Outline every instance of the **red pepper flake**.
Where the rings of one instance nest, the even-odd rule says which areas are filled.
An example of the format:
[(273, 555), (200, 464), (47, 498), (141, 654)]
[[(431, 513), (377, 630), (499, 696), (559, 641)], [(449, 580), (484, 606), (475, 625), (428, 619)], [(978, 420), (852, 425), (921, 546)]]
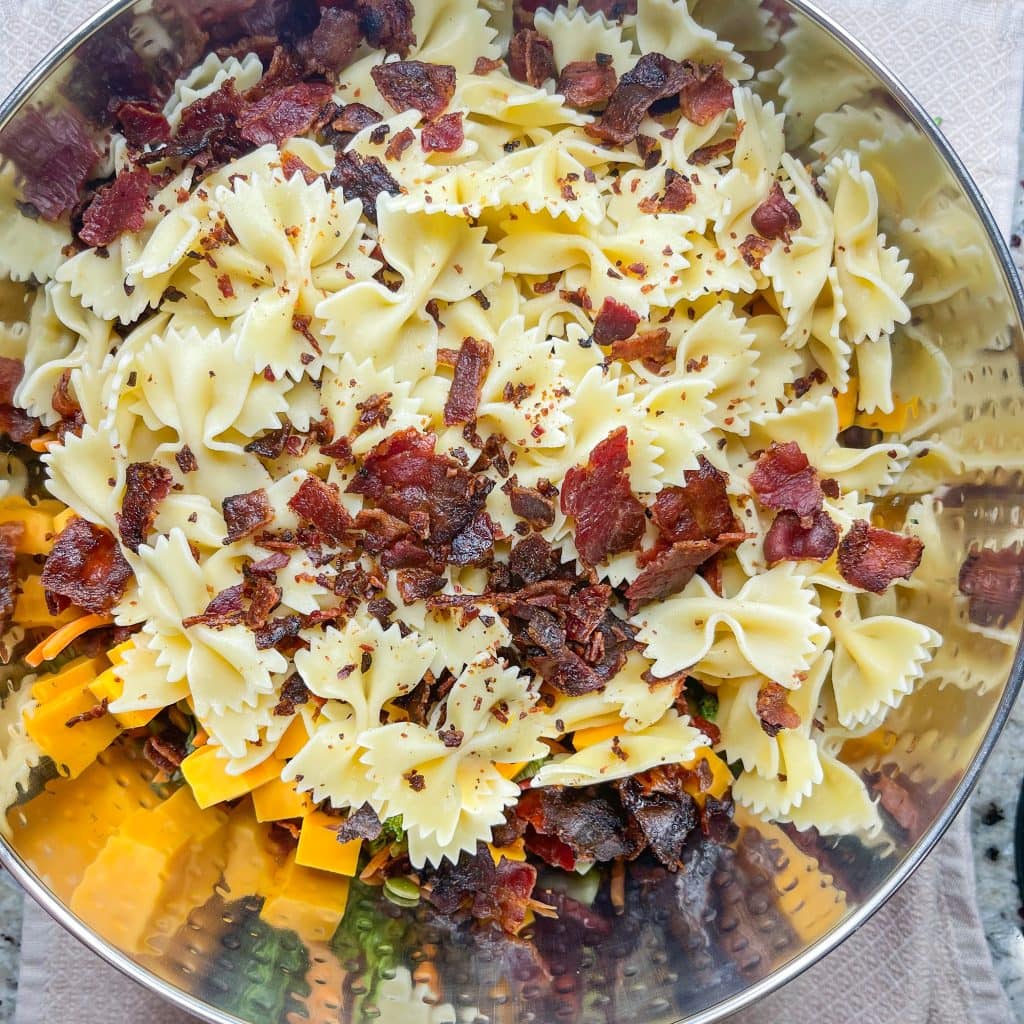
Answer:
[(271, 522), (275, 518), (267, 493), (262, 487), (253, 491), (226, 497), (222, 500), (222, 510), (228, 532), (223, 542), (226, 545), (251, 535)]
[(148, 190), (153, 180), (149, 171), (145, 167), (121, 172), (111, 184), (105, 186), (99, 190), (84, 211), (82, 226), (77, 236), (89, 246), (107, 246), (124, 233), (138, 231), (144, 226), (146, 210), (150, 207)]
[(173, 481), (172, 475), (165, 467), (152, 463), (133, 463), (128, 466), (126, 472), (126, 486), (121, 512), (115, 515), (123, 544), (131, 551), (137, 552), (140, 545), (145, 542), (156, 515), (159, 503), (169, 494)]
[(788, 244), (791, 240), (790, 232), (799, 229), (802, 224), (800, 214), (786, 196), (779, 182), (775, 181), (772, 185), (768, 198), (755, 210), (751, 218), (752, 225), (759, 235), (767, 239), (780, 240)]
[(781, 730), (798, 728), (801, 723), (800, 717), (788, 702), (789, 691), (778, 683), (770, 681), (759, 688), (756, 700), (756, 712), (764, 732), (773, 739)]
[(443, 112), (454, 94), (456, 79), (456, 72), (453, 66), (405, 60), (380, 64), (371, 68), (371, 75), (379, 91), (397, 113), (413, 108), (418, 109), (427, 119), (434, 120)]
[(464, 139), (463, 116), (461, 112), (453, 112), (442, 116), (435, 121), (424, 126), (421, 133), (421, 147), (426, 152), (455, 152), (462, 146)]
[(749, 481), (763, 507), (794, 512), (801, 517), (811, 516), (822, 509), (823, 495), (816, 472), (796, 442), (774, 443), (761, 455)]
[(557, 91), (563, 96), (567, 105), (578, 110), (589, 110), (605, 105), (613, 94), (618, 83), (617, 77), (610, 55), (599, 53), (593, 61), (575, 61), (568, 64), (562, 71), (558, 79)]
[(481, 396), (483, 385), (493, 357), (493, 347), (487, 342), (467, 336), (461, 346), (455, 365), (453, 379), (443, 414), (445, 424), (449, 426), (459, 423), (467, 423), (475, 419)]
[(235, 298), (235, 292), (229, 275), (227, 273), (218, 275), (216, 280), (218, 289), (225, 299), (231, 299)]
[(121, 599), (133, 571), (122, 554), (115, 537), (106, 529), (75, 516), (59, 535), (45, 563), (41, 578), (48, 608), (52, 614), (57, 615), (70, 604), (91, 612), (106, 613)]
[(540, 87), (549, 79), (555, 78), (557, 74), (553, 53), (553, 44), (549, 39), (532, 29), (523, 29), (513, 35), (509, 43), (508, 64), (510, 75), (518, 81), (526, 83), (536, 88)]

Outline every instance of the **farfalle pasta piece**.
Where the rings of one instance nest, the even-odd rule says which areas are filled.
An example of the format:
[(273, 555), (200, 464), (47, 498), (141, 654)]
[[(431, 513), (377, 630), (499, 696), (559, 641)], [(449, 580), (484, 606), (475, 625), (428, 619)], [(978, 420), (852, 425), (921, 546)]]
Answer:
[(15, 185), (15, 169), (9, 162), (0, 172), (0, 208), (3, 212), (0, 222), (0, 274), (16, 281), (28, 281), (33, 279), (42, 283), (52, 279), (63, 260), (62, 249), (71, 242), (71, 230), (66, 220), (50, 221), (37, 216), (33, 218), (15, 205), (21, 200)]
[(630, 70), (637, 60), (632, 41), (627, 38), (622, 22), (609, 21), (601, 11), (590, 13), (582, 6), (562, 5), (552, 11), (540, 6), (533, 17), (536, 30), (551, 41), (556, 69), (563, 69), (572, 62), (594, 61), (596, 53), (608, 54), (619, 77)]
[(151, 646), (149, 634), (140, 631), (133, 638), (132, 644), (124, 653), (122, 661), (114, 667), (114, 673), (122, 686), (120, 696), (110, 704), (111, 713), (115, 715), (167, 707), (187, 698), (189, 694), (189, 682), (185, 675), (171, 681), (166, 667), (158, 663), (158, 652)]
[(691, 14), (686, 0), (638, 0), (635, 31), (638, 46), (641, 53), (661, 53), (675, 60), (693, 60), (707, 64), (723, 61), (725, 76), (735, 82), (751, 77), (752, 69), (736, 51), (732, 43), (717, 37), (714, 32), (697, 23)]
[[(679, 693), (679, 681), (671, 680), (659, 681), (649, 675), (650, 662), (636, 651), (631, 651), (627, 656), (626, 663), (609, 681), (601, 695), (607, 710), (616, 709), (623, 720), (624, 728), (630, 733), (643, 731), (659, 722), (675, 703)], [(587, 698), (571, 698), (577, 700)]]
[(425, 0), (415, 4), (412, 27), (416, 42), (409, 55), (420, 61), (454, 66), (457, 72), (471, 72), (478, 58), (492, 59), (498, 57), (501, 51), (494, 41), (499, 32), (489, 24), (488, 11), (473, 0)]
[(184, 77), (177, 80), (164, 107), (164, 114), (173, 130), (180, 122), (181, 112), (183, 108), (217, 91), (229, 79), (234, 80), (236, 91), (242, 92), (256, 84), (262, 78), (263, 67), (259, 57), (254, 53), (245, 54), (240, 60), (232, 56), (222, 59), (214, 53), (210, 53)]
[(814, 591), (789, 563), (784, 563), (748, 580), (734, 597), (719, 597), (701, 576), (695, 576), (680, 594), (648, 607), (629, 620), (638, 627), (638, 640), (646, 646), (647, 657), (653, 660), (652, 675), (662, 678), (687, 670), (727, 679), (749, 675), (752, 670), (790, 689), (797, 688), (828, 639), (828, 629), (821, 622)]
[(72, 434), (66, 437), (63, 444), (54, 448), (44, 456), (43, 461), (47, 468), (49, 492), (80, 516), (91, 522), (104, 526), (113, 532), (117, 532), (116, 515), (120, 510), (127, 463), (122, 454), (112, 447), (108, 435), (87, 424), (79, 437)]

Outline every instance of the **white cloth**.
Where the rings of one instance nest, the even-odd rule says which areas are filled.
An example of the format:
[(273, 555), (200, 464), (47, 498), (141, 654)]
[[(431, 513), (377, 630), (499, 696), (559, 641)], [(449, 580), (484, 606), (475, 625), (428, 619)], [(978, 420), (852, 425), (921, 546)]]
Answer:
[[(975, 904), (975, 887), (966, 816), (962, 816), (932, 855), (889, 903), (839, 949), (756, 1007), (732, 1018), (733, 1024), (1006, 1024), (1014, 1019), (995, 975)], [(819, 0), (820, 6), (892, 68), (934, 116), (971, 171), (1002, 227), (1008, 230), (1017, 169), (1017, 145), (1024, 80), (1024, 0)], [(30, 903), (25, 907), (17, 1024), (108, 1024), (112, 1021), (157, 1024), (188, 1024), (191, 1018), (115, 973)], [(93, 0), (0, 0), (2, 52), (0, 93), (6, 93), (54, 45), (101, 4)]]

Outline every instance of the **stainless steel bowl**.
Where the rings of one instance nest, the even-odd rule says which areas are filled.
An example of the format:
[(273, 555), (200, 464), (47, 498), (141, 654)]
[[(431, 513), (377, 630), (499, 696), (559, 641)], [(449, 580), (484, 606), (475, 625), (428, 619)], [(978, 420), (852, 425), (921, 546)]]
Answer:
[[(37, 852), (32, 870), (16, 843), (0, 843), (0, 860), (51, 915), (116, 968), (204, 1020), (269, 1024), (307, 1018), (315, 1024), (364, 1020), (633, 1022), (714, 1021), (756, 1001), (824, 956), (873, 914), (912, 873), (962, 807), (1021, 687), (1024, 659), (1015, 653), (1020, 621), (989, 628), (970, 623), (954, 570), (972, 546), (1003, 548), (1024, 541), (1024, 392), (1021, 374), (1024, 293), (990, 213), (962, 164), (924, 110), (886, 68), (805, 0), (772, 0), (770, 17), (760, 15), (757, 0), (691, 0), (689, 7), (747, 55), (759, 71), (759, 87), (788, 105), (793, 147), (807, 146), (816, 117), (852, 105), (836, 124), (880, 182), (883, 229), (912, 259), (914, 320), (900, 344), (935, 344), (951, 366), (951, 394), (923, 409), (913, 428), (923, 451), (913, 468), (922, 488), (936, 488), (942, 549), (954, 571), (939, 572), (916, 597), (918, 613), (947, 637), (946, 652), (932, 674), (869, 739), (844, 749), (846, 759), (862, 772), (892, 766), (912, 785), (922, 814), (917, 828), (892, 831), (883, 847), (792, 832), (744, 818), (735, 848), (696, 856), (686, 874), (634, 874), (627, 887), (626, 911), (609, 931), (572, 920), (537, 922), (526, 944), (479, 937), (373, 899), (355, 900), (335, 936), (274, 931), (261, 921), (259, 896), (226, 890), (222, 879), (153, 916), (159, 925), (135, 953), (117, 947), (81, 921), (39, 876), (46, 872)], [(103, 105), (111, 68), (97, 57), (127, 39), (146, 40), (148, 62), (178, 45), (175, 22), (183, 8), (217, 9), (221, 0), (115, 0), (46, 58), (0, 107), (0, 132), (29, 105), (62, 106), (72, 97)], [(536, 970), (535, 949), (548, 957), (545, 971)]]

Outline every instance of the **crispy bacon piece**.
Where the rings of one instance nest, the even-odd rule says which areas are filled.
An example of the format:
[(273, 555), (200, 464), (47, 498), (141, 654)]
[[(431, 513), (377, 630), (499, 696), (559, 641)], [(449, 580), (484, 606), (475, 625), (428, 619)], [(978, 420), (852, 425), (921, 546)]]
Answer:
[(41, 426), (38, 421), (13, 404), (14, 394), (24, 374), (24, 366), (21, 361), (8, 357), (0, 356), (0, 435), (6, 434), (15, 443), (26, 444), (41, 433)]
[(696, 802), (683, 788), (685, 770), (675, 765), (668, 765), (663, 768), (638, 774), (622, 780), (616, 785), (622, 805), (629, 817), (630, 822), (641, 834), (651, 852), (669, 871), (676, 872), (680, 865), (684, 848), (691, 834), (699, 825), (699, 814)]
[(665, 539), (671, 542), (690, 540), (717, 540), (724, 535), (740, 534), (741, 530), (728, 499), (725, 476), (703, 457), (698, 456), (699, 469), (684, 472), (685, 486), (663, 488), (652, 507), (652, 517)]
[(15, 163), (24, 200), (35, 208), (44, 219), (54, 221), (79, 202), (80, 191), (99, 155), (83, 121), (73, 109), (55, 110), (34, 106), (24, 110), (6, 127), (0, 139), (0, 153)]
[(567, 471), (561, 493), (561, 511), (576, 519), (575, 541), (581, 558), (589, 565), (596, 565), (608, 556), (636, 547), (643, 535), (646, 523), (643, 507), (632, 492), (626, 471), (629, 465), (627, 430), (620, 426), (594, 448), (585, 467), (577, 466)]
[(816, 470), (810, 466), (808, 459), (796, 442), (774, 443), (761, 455), (749, 481), (763, 507), (794, 512), (801, 517), (810, 516), (822, 509), (823, 495)]
[(258, 576), (246, 581), (245, 593), (249, 600), (249, 604), (244, 616), (245, 625), (252, 629), (256, 629), (265, 625), (271, 613), (280, 603), (282, 596), (282, 590), (269, 580)]
[(378, 195), (385, 192), (390, 195), (397, 195), (401, 192), (400, 186), (377, 157), (365, 157), (354, 151), (346, 151), (338, 155), (335, 166), (330, 175), (330, 184), (336, 188), (340, 187), (346, 199), (357, 198), (362, 202), (364, 213), (371, 222), (376, 223), (377, 219), (376, 204)]
[(302, 81), (305, 71), (303, 63), (295, 51), (286, 46), (276, 45), (270, 59), (269, 66), (257, 83), (245, 91), (243, 95), (246, 103), (254, 103), (285, 87), (290, 86)]
[(171, 775), (177, 771), (186, 755), (185, 747), (179, 742), (165, 736), (157, 736), (151, 735), (146, 740), (143, 747), (143, 756), (159, 770)]
[(175, 460), (180, 470), (184, 474), (189, 474), (198, 470), (198, 463), (194, 454), (189, 446), (186, 443), (175, 455)]
[(287, 139), (308, 131), (319, 112), (332, 95), (332, 86), (325, 82), (300, 82), (274, 91), (252, 103), (246, 103), (238, 118), (239, 134), (254, 145), (278, 144)]
[(319, 176), (308, 164), (295, 154), (291, 152), (286, 152), (281, 155), (280, 164), (285, 177), (289, 179), (297, 173), (301, 174), (307, 185), (313, 184)]
[(454, 66), (429, 63), (413, 60), (405, 60), (376, 65), (371, 70), (371, 75), (379, 91), (397, 113), (413, 108), (419, 110), (428, 120), (434, 120), (442, 114), (454, 94), (456, 79), (456, 72)]
[(712, 163), (720, 157), (732, 154), (736, 149), (739, 131), (733, 136), (719, 142), (700, 147), (691, 154), (689, 159), (692, 164), (699, 166), (704, 166)]
[(610, 55), (598, 53), (593, 61), (575, 61), (568, 64), (561, 72), (558, 79), (557, 91), (563, 96), (567, 105), (578, 110), (590, 110), (606, 104), (613, 94), (618, 83), (617, 77)]
[(557, 551), (540, 534), (533, 534), (514, 545), (509, 557), (509, 568), (512, 574), (525, 584), (537, 583), (554, 575), (560, 566), (560, 561)]
[(356, 839), (376, 840), (381, 835), (383, 826), (377, 814), (368, 803), (364, 803), (357, 809), (353, 809), (348, 815), (344, 822), (337, 827), (337, 842), (346, 843)]
[(326, 7), (321, 10), (320, 21), (312, 34), (298, 41), (296, 48), (309, 70), (326, 75), (335, 75), (347, 67), (351, 62), (359, 45), (361, 36), (359, 20), (354, 12), (335, 7)]
[(654, 373), (659, 373), (667, 364), (675, 359), (675, 350), (668, 347), (669, 332), (667, 328), (655, 328), (639, 332), (630, 338), (613, 342), (608, 356), (612, 360), (620, 359), (624, 361), (641, 360), (645, 368)]
[(716, 117), (733, 107), (733, 85), (724, 77), (722, 61), (711, 65), (699, 64), (691, 67), (691, 72), (680, 91), (680, 108), (684, 116), (691, 122), (701, 126), (707, 125)]
[(295, 714), (297, 708), (308, 703), (312, 694), (298, 673), (294, 673), (287, 678), (282, 687), (279, 701), (272, 712), (276, 715), (285, 717)]
[(593, 338), (598, 345), (604, 347), (612, 344), (617, 341), (628, 339), (633, 335), (640, 320), (640, 315), (628, 306), (609, 296), (605, 299), (594, 323)]
[(155, 103), (129, 100), (122, 103), (117, 108), (115, 116), (130, 147), (140, 149), (147, 145), (167, 142), (170, 137), (170, 125), (160, 109)]
[(488, 74), (502, 67), (504, 63), (499, 59), (494, 59), (478, 56), (475, 62), (473, 70), (473, 74), (483, 76)]
[(790, 232), (799, 229), (802, 224), (800, 214), (787, 198), (779, 182), (774, 180), (768, 197), (754, 212), (751, 218), (751, 223), (758, 234), (767, 239), (780, 240), (787, 244), (791, 241)]
[(760, 687), (756, 700), (756, 712), (764, 732), (773, 739), (782, 729), (796, 729), (801, 723), (800, 717), (788, 702), (790, 691), (776, 682), (768, 681)]
[(171, 144), (174, 151), (184, 158), (204, 167), (216, 160), (228, 160), (245, 152), (248, 147), (238, 134), (238, 123), (244, 104), (243, 98), (236, 91), (234, 78), (228, 78), (218, 90), (197, 100), (182, 109), (179, 125)]
[(113, 535), (104, 528), (75, 516), (57, 538), (44, 566), (41, 579), (49, 611), (56, 616), (70, 604), (91, 612), (106, 613), (121, 599), (132, 572)]
[(385, 49), (389, 53), (396, 53), (404, 57), (417, 41), (413, 28), (414, 9), (410, 0), (356, 0), (355, 7), (362, 33), (372, 47)]
[(89, 246), (107, 246), (124, 232), (134, 232), (140, 230), (145, 222), (145, 214), (150, 205), (148, 193), (153, 177), (145, 167), (139, 167), (119, 174), (112, 183), (101, 188), (84, 211), (82, 227), (77, 236)]
[(383, 116), (377, 111), (366, 105), (358, 102), (354, 102), (337, 109), (329, 123), (331, 130), (345, 137), (355, 134), (367, 127), (380, 123)]
[(970, 552), (962, 565), (959, 575), (959, 591), (969, 598), (968, 611), (971, 622), (981, 626), (996, 625), (1002, 629), (1017, 616), (1024, 598), (1024, 556), (1019, 548), (1010, 547), (997, 550), (983, 549)]
[(553, 53), (553, 44), (549, 39), (533, 29), (522, 29), (514, 34), (510, 40), (507, 61), (510, 75), (515, 79), (537, 88), (541, 87), (548, 79), (555, 78), (557, 74)]
[(503, 485), (502, 489), (509, 499), (511, 509), (517, 517), (524, 520), (535, 529), (543, 529), (553, 524), (555, 517), (555, 504), (553, 496), (546, 494), (539, 489), (519, 486), (517, 478), (513, 476)]
[(807, 526), (796, 513), (791, 511), (779, 512), (765, 537), (763, 547), (766, 561), (770, 566), (785, 560), (798, 561), (808, 559), (823, 561), (831, 555), (839, 543), (839, 531), (826, 511), (820, 510), (811, 515)]
[(461, 346), (454, 369), (453, 379), (443, 413), (444, 423), (449, 426), (460, 423), (467, 423), (475, 419), (481, 396), (483, 385), (493, 357), (493, 347), (487, 342), (466, 336)]
[(133, 463), (128, 466), (126, 472), (126, 486), (121, 512), (116, 517), (122, 542), (130, 551), (137, 552), (149, 533), (159, 505), (170, 491), (173, 481), (171, 473), (165, 468), (153, 463)]
[(856, 587), (876, 593), (882, 593), (895, 579), (908, 579), (919, 565), (923, 554), (924, 544), (917, 538), (870, 526), (865, 520), (856, 520), (840, 543), (838, 550), (838, 565), (841, 574), (846, 581)]
[(224, 539), (225, 546), (238, 540), (251, 535), (271, 522), (274, 516), (267, 493), (262, 487), (253, 491), (225, 497), (222, 502), (222, 510), (227, 528), (227, 535)]
[(14, 539), (8, 535), (6, 531), (0, 528), (0, 635), (4, 632), (13, 614), (16, 601), (17, 578), (16, 571), (16, 553)]
[(640, 124), (653, 103), (679, 93), (690, 77), (687, 66), (658, 53), (648, 53), (641, 57), (633, 69), (622, 76), (601, 118), (595, 123), (586, 126), (585, 131), (591, 136), (612, 144), (625, 145), (636, 138)]
[(497, 531), (493, 522), (486, 512), (480, 511), (452, 540), (448, 561), (456, 565), (484, 565), (490, 560)]
[(566, 611), (566, 638), (573, 642), (582, 644), (587, 642), (601, 624), (609, 607), (612, 594), (611, 587), (603, 584), (584, 587), (570, 595)]
[(244, 617), (243, 597), (244, 593), (244, 584), (238, 584), (227, 588), (214, 596), (207, 605), (202, 613), (182, 619), (183, 627), (187, 629), (197, 625), (202, 625), (217, 629), (241, 623)]
[(288, 502), (288, 506), (302, 519), (314, 525), (326, 538), (340, 546), (346, 542), (346, 536), (353, 527), (353, 520), (340, 501), (340, 495), (336, 486), (325, 483), (315, 476), (308, 475), (303, 481), (296, 493)]
[(404, 603), (409, 606), (436, 593), (444, 588), (446, 581), (446, 576), (436, 574), (427, 569), (408, 568), (399, 570), (396, 575), (396, 585)]
[(772, 243), (758, 235), (750, 234), (739, 244), (738, 249), (746, 264), (753, 269), (760, 269), (763, 259), (771, 252)]
[(673, 213), (683, 212), (691, 205), (696, 202), (696, 195), (689, 177), (678, 172), (671, 168), (667, 168), (665, 172), (665, 191), (663, 196), (654, 196), (643, 200), (637, 205), (641, 211), (647, 213), (658, 213), (662, 212)]
[(642, 848), (642, 839), (630, 833), (623, 809), (614, 796), (595, 787), (580, 789), (554, 786), (531, 789), (523, 793), (516, 808), (518, 815), (529, 823), (532, 829), (526, 833), (526, 847), (533, 850), (532, 835), (553, 837), (568, 847), (574, 860), (610, 861), (620, 857), (634, 857)]
[(421, 148), (426, 152), (455, 152), (462, 146), (464, 139), (463, 115), (461, 111), (443, 115), (436, 120), (424, 126), (421, 133)]
[(386, 160), (395, 160), (400, 159), (402, 155), (415, 141), (415, 134), (412, 129), (407, 127), (393, 136), (386, 147), (384, 155)]
[(690, 581), (698, 568), (721, 549), (721, 544), (708, 540), (685, 540), (675, 542), (669, 547), (658, 550), (652, 559), (647, 562), (640, 574), (627, 588), (626, 593), (630, 614), (634, 614), (644, 604), (663, 599), (683, 589)]

